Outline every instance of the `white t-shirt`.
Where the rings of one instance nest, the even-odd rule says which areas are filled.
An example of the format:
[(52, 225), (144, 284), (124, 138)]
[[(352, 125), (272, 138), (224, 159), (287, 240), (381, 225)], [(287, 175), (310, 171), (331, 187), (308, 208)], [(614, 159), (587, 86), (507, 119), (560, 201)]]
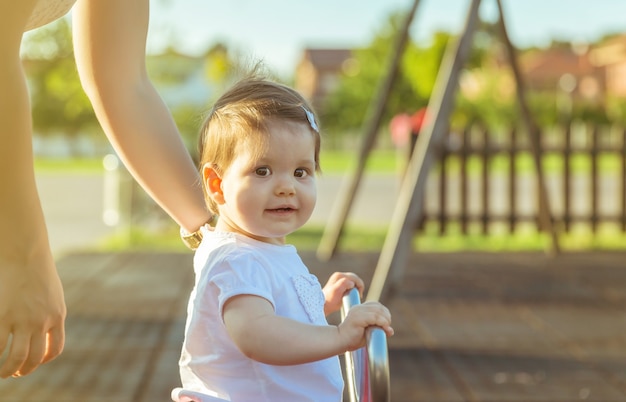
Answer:
[(319, 281), (307, 269), (292, 245), (277, 246), (232, 233), (205, 231), (203, 240), (194, 257), (195, 286), (190, 296), (184, 342), (180, 362), (180, 371), (183, 388), (231, 401), (310, 401), (321, 402), (326, 401), (341, 402), (343, 394), (343, 381), (338, 356), (310, 363), (288, 366), (275, 366), (261, 363), (244, 356), (228, 336), (222, 317), (224, 303), (231, 297), (243, 294), (255, 295), (267, 299), (274, 307), (276, 314), (298, 321), (316, 325), (328, 325), (324, 313), (324, 298)]

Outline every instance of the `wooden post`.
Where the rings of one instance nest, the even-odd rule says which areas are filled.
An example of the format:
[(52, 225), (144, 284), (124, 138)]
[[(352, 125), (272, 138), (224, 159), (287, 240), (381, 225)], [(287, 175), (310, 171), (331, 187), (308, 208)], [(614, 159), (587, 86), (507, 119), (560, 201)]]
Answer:
[(588, 133), (590, 136), (590, 148), (591, 164), (590, 181), (591, 185), (590, 196), (591, 209), (590, 214), (591, 228), (594, 235), (598, 234), (597, 233), (599, 220), (598, 205), (599, 172), (598, 167), (599, 145), (600, 128), (596, 125), (592, 127), (587, 126)]
[(443, 61), (425, 118), (425, 125), (417, 141), (405, 174), (389, 228), (367, 296), (367, 300), (380, 300), (387, 297), (402, 276), (410, 250), (415, 226), (423, 212), (424, 191), (428, 174), (435, 158), (434, 151), (445, 136), (445, 130), (449, 127), (448, 120), (452, 110), (460, 72), (468, 57), (471, 48), (473, 35), (477, 23), (480, 0), (472, 0), (462, 34), (454, 46), (449, 46)]
[(448, 223), (447, 203), (446, 203), (448, 191), (447, 192), (449, 176), (447, 167), (448, 163), (449, 150), (447, 146), (441, 147), (440, 162), (439, 189), (438, 202), (439, 206), (438, 213), (439, 234), (442, 236), (449, 230)]
[(481, 184), (482, 194), (481, 199), (482, 207), (481, 220), (482, 234), (486, 237), (489, 233), (489, 225), (490, 221), (489, 216), (490, 216), (489, 212), (491, 208), (490, 195), (490, 183), (489, 166), (491, 163), (491, 159), (489, 131), (486, 127), (481, 127), (482, 140), (481, 167), (482, 167)]
[(516, 161), (518, 154), (517, 131), (514, 127), (510, 133), (509, 169), (509, 177), (508, 181), (509, 193), (509, 230), (512, 234), (516, 231), (517, 223), (517, 182), (518, 178)]
[(572, 212), (571, 203), (572, 195), (571, 186), (573, 179), (571, 164), (573, 154), (572, 149), (572, 122), (568, 120), (565, 124), (564, 133), (564, 155), (563, 159), (564, 165), (563, 191), (564, 201), (564, 210), (563, 214), (564, 230), (569, 233), (571, 229), (572, 217)]
[(626, 127), (622, 131), (622, 147), (620, 155), (621, 161), (621, 184), (621, 219), (622, 231), (626, 231)]
[(466, 236), (469, 232), (469, 224), (470, 220), (469, 211), (469, 182), (468, 163), (470, 151), (470, 134), (471, 130), (470, 127), (466, 126), (463, 131), (462, 136), (462, 145), (460, 159), (460, 188), (461, 210), (461, 233)]
[(527, 127), (537, 177), (539, 202), (539, 212), (540, 226), (549, 232), (551, 239), (551, 253), (556, 254), (560, 253), (560, 248), (553, 222), (551, 211), (540, 152), (541, 152), (540, 144), (539, 131), (530, 111), (526, 98), (526, 92), (524, 82), (518, 66), (515, 50), (510, 41), (504, 19), (504, 11), (500, 0), (496, 0), (499, 12), (499, 22), (502, 38), (509, 57), (509, 62), (513, 72), (517, 88), (516, 92), (523, 119)]
[(376, 136), (378, 132), (386, 104), (399, 70), (399, 66), (406, 44), (410, 27), (420, 0), (414, 0), (412, 7), (407, 16), (403, 27), (397, 39), (390, 66), (385, 79), (379, 89), (372, 111), (367, 114), (370, 118), (365, 125), (365, 135), (360, 150), (356, 167), (353, 173), (347, 178), (347, 182), (341, 186), (337, 201), (332, 210), (317, 251), (317, 258), (323, 261), (327, 261), (331, 259), (335, 252), (345, 224), (347, 217), (352, 205), (362, 177), (366, 161), (374, 145)]

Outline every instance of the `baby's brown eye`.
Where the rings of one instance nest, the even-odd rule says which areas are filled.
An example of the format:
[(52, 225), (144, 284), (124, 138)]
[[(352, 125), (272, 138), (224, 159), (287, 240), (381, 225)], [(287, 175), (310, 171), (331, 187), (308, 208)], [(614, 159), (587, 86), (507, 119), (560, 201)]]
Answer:
[(255, 170), (255, 174), (258, 176), (264, 177), (268, 176), (271, 172), (269, 168), (267, 167), (260, 167)]
[(298, 169), (296, 169), (294, 173), (294, 176), (298, 178), (302, 178), (306, 177), (308, 173), (306, 169), (300, 168)]

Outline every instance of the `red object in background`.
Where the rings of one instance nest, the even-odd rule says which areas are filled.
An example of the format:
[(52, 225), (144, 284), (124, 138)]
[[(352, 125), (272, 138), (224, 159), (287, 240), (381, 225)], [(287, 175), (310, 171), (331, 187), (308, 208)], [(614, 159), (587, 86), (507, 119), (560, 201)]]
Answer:
[(424, 123), (426, 114), (426, 108), (424, 107), (415, 112), (411, 117), (411, 128), (412, 134), (417, 136), (421, 130), (422, 127)]
[(392, 141), (397, 147), (401, 147), (407, 144), (410, 135), (412, 130), (412, 119), (410, 115), (405, 113), (401, 113), (394, 116), (391, 120), (389, 125)]

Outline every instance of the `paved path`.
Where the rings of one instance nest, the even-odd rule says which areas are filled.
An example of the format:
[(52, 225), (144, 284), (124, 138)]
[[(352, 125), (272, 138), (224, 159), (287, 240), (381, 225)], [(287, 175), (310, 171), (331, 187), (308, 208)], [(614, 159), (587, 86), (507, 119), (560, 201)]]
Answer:
[[(104, 224), (102, 219), (103, 209), (104, 188), (102, 175), (96, 174), (74, 175), (45, 174), (37, 176), (37, 183), (48, 226), (51, 246), (56, 256), (61, 256), (66, 253), (90, 248), (99, 241), (114, 233), (115, 229)], [(398, 184), (394, 175), (373, 175), (363, 180), (362, 187), (355, 201), (354, 208), (349, 217), (350, 222), (367, 222), (371, 224), (383, 226), (389, 222), (392, 214), (395, 200), (393, 196), (397, 190)], [(343, 180), (343, 176), (325, 175), (318, 180), (318, 201), (310, 222), (311, 224), (322, 225), (326, 224), (328, 215), (335, 201)]]
[[(453, 401), (500, 401), (626, 401), (626, 252), (616, 253), (570, 253), (553, 260), (540, 253), (490, 254), (413, 254), (400, 293), (389, 303), (397, 333), (390, 341), (392, 401), (448, 402)], [(191, 254), (95, 254), (82, 251), (113, 231), (102, 223), (102, 179), (99, 175), (67, 178), (54, 176), (39, 177), (38, 183), (61, 276), (64, 282), (69, 310), (66, 351), (63, 356), (24, 379), (0, 381), (0, 402), (142, 402), (167, 401), (170, 388), (178, 384), (176, 362), (180, 347), (187, 295), (192, 282)], [(391, 214), (397, 182), (389, 177), (370, 177), (364, 184), (350, 219), (386, 221)], [(352, 270), (369, 280), (377, 259), (376, 253), (341, 254), (328, 264), (318, 262), (311, 251), (302, 254), (312, 271), (324, 281), (333, 270)], [(320, 178), (320, 200), (313, 219), (323, 221), (342, 181), (336, 177)]]
[[(47, 175), (38, 175), (38, 186), (49, 229), (51, 246), (57, 256), (67, 252), (89, 248), (98, 241), (114, 233), (115, 229), (104, 224), (102, 219), (103, 211), (104, 188), (102, 175), (97, 174), (85, 175)], [(364, 177), (354, 200), (354, 204), (348, 218), (348, 224), (352, 223), (385, 228), (391, 220), (400, 186), (399, 176), (391, 174), (369, 174)], [(334, 207), (345, 179), (342, 175), (322, 175), (318, 180), (318, 202), (309, 223), (318, 226), (327, 224), (329, 214)], [(519, 205), (525, 214), (533, 214), (536, 204), (533, 194), (532, 177), (527, 177), (520, 181)], [(506, 191), (498, 192), (496, 188), (506, 188), (506, 180), (495, 180), (491, 202), (494, 210), (504, 214), (507, 208), (506, 197), (497, 197)], [(435, 180), (429, 180), (426, 194), (433, 195), (427, 197), (424, 204), (427, 211), (437, 211), (438, 198)], [(617, 214), (619, 197), (607, 195), (600, 207), (603, 214)], [(449, 191), (449, 207), (453, 211), (459, 209), (458, 183), (451, 181)], [(572, 207), (577, 213), (583, 214), (587, 211), (589, 202), (588, 197), (575, 197)], [(558, 207), (562, 200), (558, 193), (559, 185), (551, 182), (553, 205), (558, 206), (552, 210), (557, 214), (563, 209)], [(468, 207), (470, 211), (479, 211), (480, 196), (475, 190), (470, 198)], [(588, 194), (584, 181), (578, 180), (576, 187), (581, 194)], [(618, 186), (608, 182), (602, 188), (604, 192), (615, 192)]]
[(51, 247), (56, 257), (68, 252), (90, 248), (104, 237), (114, 234), (114, 228), (105, 225), (102, 219), (103, 207), (103, 184), (102, 175), (96, 174), (67, 175), (62, 174), (37, 175), (37, 184), (40, 198), (46, 219)]
[[(626, 401), (626, 252), (609, 253), (571, 253), (552, 259), (540, 253), (489, 254), (485, 253), (413, 254), (400, 291), (388, 304), (392, 312), (396, 334), (389, 342), (392, 401), (457, 402), (468, 401), (503, 402)], [(186, 302), (192, 283), (191, 254), (107, 254), (73, 253), (60, 258), (58, 267), (65, 286), (69, 312), (66, 349), (63, 355), (25, 378), (0, 381), (0, 402), (167, 402), (170, 389), (178, 384), (177, 360), (182, 339)], [(303, 259), (322, 282), (335, 270), (353, 270), (368, 281), (377, 260), (376, 253), (340, 254), (328, 264), (320, 263), (311, 252), (304, 252)]]

